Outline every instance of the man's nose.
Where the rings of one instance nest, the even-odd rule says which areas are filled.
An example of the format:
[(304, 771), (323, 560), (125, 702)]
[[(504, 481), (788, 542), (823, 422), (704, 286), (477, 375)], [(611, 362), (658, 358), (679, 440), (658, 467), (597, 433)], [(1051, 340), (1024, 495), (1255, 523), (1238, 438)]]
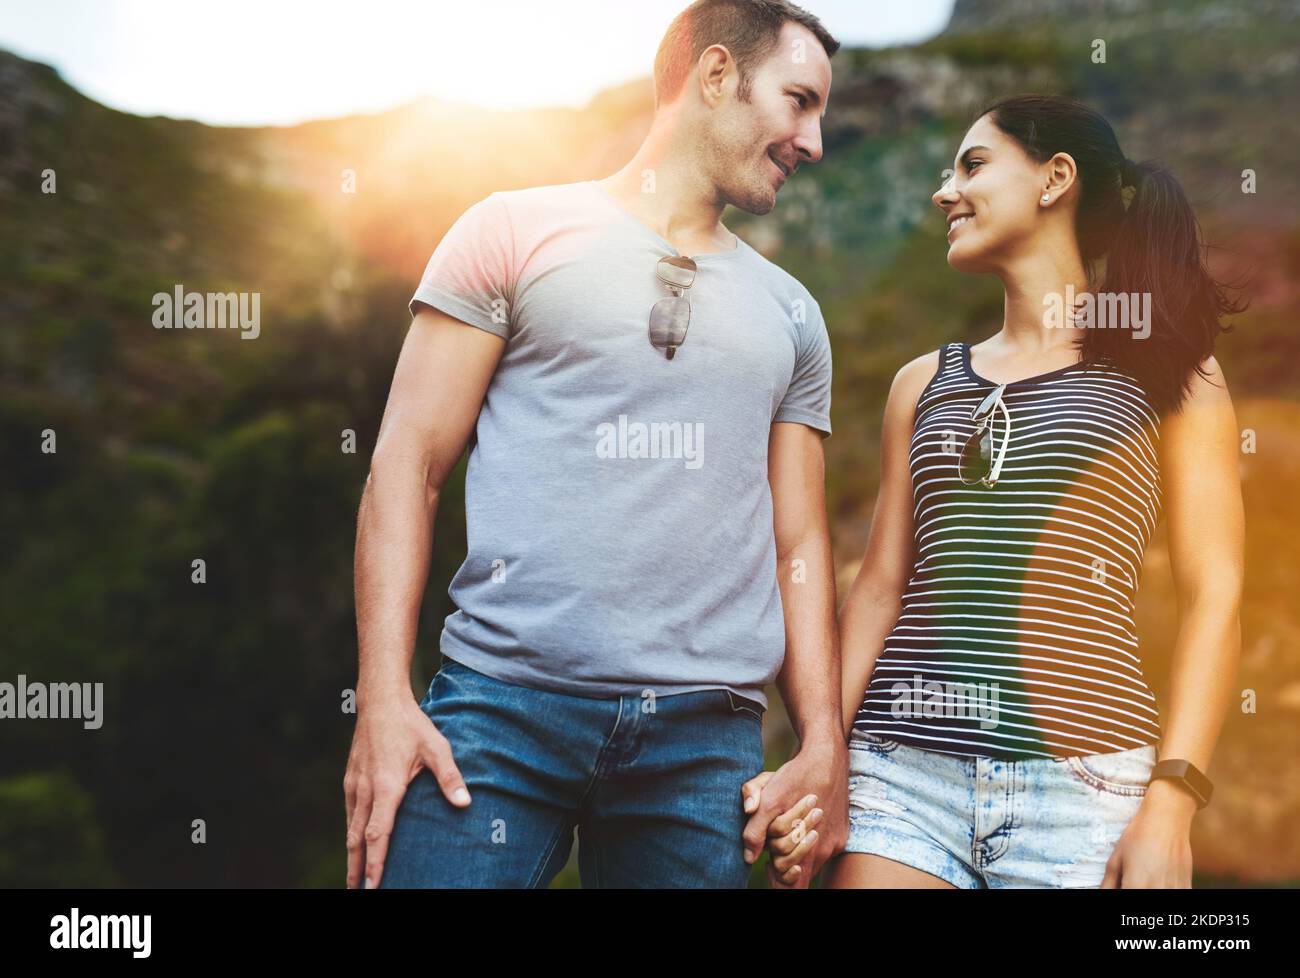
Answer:
[(823, 151), (822, 141), (819, 123), (814, 122), (810, 130), (803, 132), (796, 141), (796, 149), (800, 157), (800, 162), (806, 162), (817, 163), (822, 157)]

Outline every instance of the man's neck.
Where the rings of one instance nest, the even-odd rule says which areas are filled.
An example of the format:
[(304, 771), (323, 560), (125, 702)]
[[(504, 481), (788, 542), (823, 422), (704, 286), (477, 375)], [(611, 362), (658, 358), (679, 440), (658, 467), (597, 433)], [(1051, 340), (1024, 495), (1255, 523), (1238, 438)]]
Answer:
[(614, 174), (597, 182), (621, 206), (684, 254), (726, 251), (738, 246), (738, 240), (719, 220), (725, 206), (712, 182), (694, 164), (673, 151), (672, 141), (652, 131), (633, 158)]

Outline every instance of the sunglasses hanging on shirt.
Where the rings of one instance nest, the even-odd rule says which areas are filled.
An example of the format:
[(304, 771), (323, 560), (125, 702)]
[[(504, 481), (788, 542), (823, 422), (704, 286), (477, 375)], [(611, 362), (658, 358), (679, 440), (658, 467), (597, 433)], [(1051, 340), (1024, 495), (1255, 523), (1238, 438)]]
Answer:
[(657, 301), (651, 309), (648, 329), (650, 344), (657, 349), (663, 349), (669, 361), (673, 358), (677, 348), (684, 343), (690, 320), (690, 304), (685, 292), (693, 285), (698, 266), (691, 258), (682, 256), (665, 256), (656, 264), (656, 277), (674, 293)]
[[(1006, 385), (998, 385), (972, 412), (971, 419), (977, 426), (964, 445), (958, 460), (959, 477), (964, 484), (991, 487), (998, 481), (1008, 447), (1011, 428), (1010, 412), (1003, 399)], [(995, 448), (993, 438), (994, 415), (999, 409), (1005, 418), (1002, 437)]]

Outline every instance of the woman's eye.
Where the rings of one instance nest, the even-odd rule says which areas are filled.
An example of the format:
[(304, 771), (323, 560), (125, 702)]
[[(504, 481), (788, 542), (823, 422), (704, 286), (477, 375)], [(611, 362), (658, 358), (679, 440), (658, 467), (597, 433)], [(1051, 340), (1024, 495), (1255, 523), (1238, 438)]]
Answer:
[(982, 165), (983, 161), (974, 159), (968, 161), (966, 165), (967, 171), (972, 172), (976, 166)]

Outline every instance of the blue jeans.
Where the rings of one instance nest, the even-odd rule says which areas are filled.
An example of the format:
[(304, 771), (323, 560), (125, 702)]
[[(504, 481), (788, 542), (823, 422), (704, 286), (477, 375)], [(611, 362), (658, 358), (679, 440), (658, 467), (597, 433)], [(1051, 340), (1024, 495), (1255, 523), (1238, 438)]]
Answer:
[(396, 817), (379, 887), (546, 887), (567, 862), (576, 828), (579, 834), (579, 867), (583, 887), (743, 888), (751, 870), (743, 860), (741, 786), (763, 769), (762, 705), (723, 688), (659, 696), (650, 704), (635, 695), (598, 700), (520, 686), (493, 678), (446, 658), (420, 706), (448, 741), (472, 799), (470, 806), (460, 809), (448, 802), (427, 767), (410, 782)]
[(1098, 887), (1119, 838), (1141, 805), (1158, 752), (1155, 745), (1096, 755), (1016, 760), (957, 755), (916, 748), (891, 739), (854, 729), (850, 734), (849, 793), (850, 830), (845, 852), (876, 854), (936, 876), (959, 888), (1033, 888)]

